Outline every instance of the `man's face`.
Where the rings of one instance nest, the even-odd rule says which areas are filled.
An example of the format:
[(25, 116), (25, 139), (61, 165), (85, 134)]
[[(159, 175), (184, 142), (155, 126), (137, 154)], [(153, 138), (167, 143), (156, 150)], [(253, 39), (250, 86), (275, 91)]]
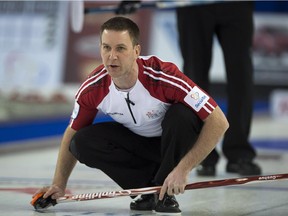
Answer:
[(103, 63), (109, 74), (113, 78), (119, 78), (132, 72), (133, 65), (134, 65), (139, 55), (140, 51), (140, 45), (136, 45), (133, 47), (132, 41), (128, 32), (129, 31), (124, 31), (104, 30), (102, 34), (101, 43), (101, 56)]

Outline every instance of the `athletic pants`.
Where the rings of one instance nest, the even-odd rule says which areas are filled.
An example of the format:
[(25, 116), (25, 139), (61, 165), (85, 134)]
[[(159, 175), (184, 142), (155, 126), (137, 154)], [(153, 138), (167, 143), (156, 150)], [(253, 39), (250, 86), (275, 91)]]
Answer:
[[(227, 118), (230, 126), (225, 134), (222, 146), (223, 153), (229, 162), (236, 162), (241, 159), (251, 161), (256, 155), (255, 151), (248, 140), (249, 136), (253, 109), (253, 69), (252, 65), (251, 52), (253, 32), (253, 2), (247, 2), (226, 2), (203, 4), (186, 7), (181, 7), (177, 9), (177, 21), (180, 45), (184, 63), (184, 73), (191, 79), (205, 90), (212, 94), (209, 90), (210, 82), (209, 77), (212, 55), (212, 48), (214, 37), (216, 35), (222, 49), (225, 63), (227, 83)], [(204, 161), (203, 164), (216, 164), (219, 158), (218, 152), (214, 149)]]
[(97, 123), (79, 130), (72, 139), (70, 146), (70, 150), (79, 162), (84, 164), (90, 167), (100, 169), (112, 179), (120, 186), (125, 189), (162, 185), (165, 179), (186, 153), (191, 149), (197, 138), (202, 127), (203, 123), (194, 112), (183, 104), (178, 103), (170, 106), (162, 122), (162, 127), (163, 131), (161, 137), (146, 137), (138, 135), (116, 122), (111, 122)]

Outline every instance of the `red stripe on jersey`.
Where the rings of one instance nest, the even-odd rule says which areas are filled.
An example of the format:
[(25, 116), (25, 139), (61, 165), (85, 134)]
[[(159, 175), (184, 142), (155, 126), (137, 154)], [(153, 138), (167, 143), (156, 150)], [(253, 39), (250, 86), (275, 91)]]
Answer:
[(200, 109), (198, 113), (199, 117), (203, 120), (211, 114), (213, 110), (217, 107), (217, 103), (210, 97), (207, 103)]
[[(141, 71), (139, 73), (139, 79), (147, 89), (148, 89), (152, 96), (157, 98), (164, 102), (169, 103), (175, 103), (175, 101), (180, 101), (179, 98), (185, 97), (190, 90), (195, 84), (190, 80), (178, 69), (176, 65), (169, 62), (163, 62), (155, 56), (144, 56), (146, 57), (141, 56), (138, 60), (139, 67)], [(147, 83), (147, 79), (151, 81)]]
[(93, 121), (95, 117), (98, 112), (97, 107), (108, 93), (110, 89), (106, 87), (110, 85), (111, 81), (110, 77), (108, 77), (108, 73), (102, 64), (101, 66), (97, 68), (91, 73), (87, 79), (81, 86), (77, 92), (75, 96), (75, 100), (78, 105), (79, 103), (79, 109), (76, 119), (71, 118), (70, 125), (74, 130), (78, 130), (83, 127), (90, 125)]
[[(78, 98), (82, 91), (90, 85), (96, 82), (100, 79), (107, 75), (108, 73), (103, 65), (102, 65), (97, 68), (90, 74), (88, 79), (82, 84), (76, 93), (75, 96), (76, 100)], [(99, 70), (100, 68), (100, 72)]]
[[(168, 62), (163, 62), (155, 56), (147, 56), (145, 57), (140, 57), (139, 61), (142, 65), (138, 68), (143, 68), (143, 74), (147, 76), (152, 80), (153, 80), (158, 83), (153, 85), (152, 81), (150, 83), (146, 81), (145, 76), (142, 82), (139, 76), (140, 80), (150, 92), (152, 96), (158, 98), (164, 102), (173, 103), (181, 102), (185, 104), (189, 107), (193, 109), (198, 114), (201, 119), (205, 119), (215, 108), (217, 105), (215, 101), (211, 97), (184, 74), (180, 71), (176, 65)], [(191, 107), (191, 105), (185, 102), (184, 99), (192, 90), (195, 86), (209, 96), (209, 99), (198, 112)], [(152, 89), (151, 92), (149, 89)]]
[(187, 93), (192, 89), (188, 84), (188, 83), (177, 77), (172, 75), (167, 74), (162, 71), (156, 71), (151, 68), (144, 66), (145, 69), (144, 74), (145, 74), (152, 78), (156, 80), (160, 80), (164, 82), (168, 83), (178, 88), (179, 88)]

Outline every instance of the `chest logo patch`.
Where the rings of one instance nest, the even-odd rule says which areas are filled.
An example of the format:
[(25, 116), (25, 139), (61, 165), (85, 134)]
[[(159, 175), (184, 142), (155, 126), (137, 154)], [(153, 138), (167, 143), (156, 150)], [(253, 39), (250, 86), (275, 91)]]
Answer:
[(159, 110), (153, 110), (146, 112), (146, 117), (147, 115), (148, 119), (154, 119), (162, 117), (163, 113), (163, 111)]

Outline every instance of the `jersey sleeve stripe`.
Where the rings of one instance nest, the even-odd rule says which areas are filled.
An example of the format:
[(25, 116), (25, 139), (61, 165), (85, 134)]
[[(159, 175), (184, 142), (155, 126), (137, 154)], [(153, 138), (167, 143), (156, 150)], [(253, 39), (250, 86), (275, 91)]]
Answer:
[(205, 106), (203, 106), (203, 110), (204, 108), (206, 112), (210, 114), (213, 112)]
[(181, 89), (187, 93), (188, 95), (189, 91), (187, 89), (180, 85), (170, 80), (162, 78), (163, 77), (156, 77), (150, 73), (146, 71), (144, 71), (144, 75), (145, 74), (151, 77), (156, 80), (160, 80), (164, 82), (168, 83)]
[(215, 107), (215, 105), (214, 107), (211, 103), (207, 102), (206, 104), (210, 106), (214, 111)]
[(83, 82), (76, 93), (75, 96), (76, 97), (82, 89), (84, 87), (88, 84), (91, 84), (89, 83), (93, 82), (94, 79), (98, 77), (97, 76), (101, 75), (103, 72), (104, 71), (107, 69), (103, 68), (100, 72), (92, 76)]
[(178, 81), (182, 83), (188, 88), (189, 88), (191, 92), (192, 88), (188, 83), (181, 79), (171, 75), (169, 75), (161, 71), (157, 71), (150, 67), (144, 66), (143, 67), (147, 70), (149, 70), (144, 72), (144, 73), (147, 72), (146, 74), (150, 73), (148, 71), (150, 71), (154, 73), (159, 74), (162, 76), (168, 77), (169, 78), (173, 80), (173, 79)]
[[(75, 96), (75, 97), (77, 101), (79, 97), (84, 90), (92, 84), (97, 82), (109, 73), (103, 69), (101, 72), (92, 77), (88, 79), (87, 80), (87, 81), (83, 83), (77, 92)], [(102, 72), (105, 71), (104, 73)]]

